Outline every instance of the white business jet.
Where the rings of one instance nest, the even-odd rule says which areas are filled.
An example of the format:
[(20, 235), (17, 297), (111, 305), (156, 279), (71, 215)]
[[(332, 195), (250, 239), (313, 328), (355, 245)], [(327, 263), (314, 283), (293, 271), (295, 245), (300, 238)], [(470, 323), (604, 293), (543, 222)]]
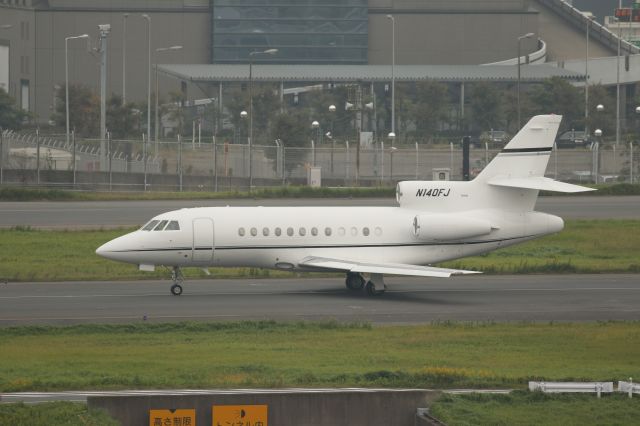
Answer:
[(544, 174), (562, 116), (553, 115), (534, 116), (473, 181), (407, 181), (398, 183), (396, 194), (399, 207), (210, 207), (181, 209), (159, 215), (138, 230), (108, 242), (97, 249), (95, 253), (106, 258), (138, 265), (141, 270), (153, 271), (156, 266), (169, 266), (172, 271), (172, 295), (182, 294), (182, 267), (245, 267), (268, 268), (291, 271), (346, 272), (346, 287), (350, 290), (364, 290), (371, 295), (381, 294), (386, 288), (383, 279), (384, 274), (432, 277), (448, 277), (455, 274), (471, 274), (477, 272), (433, 267), (434, 263), (483, 253), (561, 231), (565, 225), (560, 217), (533, 211), (539, 191), (580, 192), (592, 189), (544, 178)]

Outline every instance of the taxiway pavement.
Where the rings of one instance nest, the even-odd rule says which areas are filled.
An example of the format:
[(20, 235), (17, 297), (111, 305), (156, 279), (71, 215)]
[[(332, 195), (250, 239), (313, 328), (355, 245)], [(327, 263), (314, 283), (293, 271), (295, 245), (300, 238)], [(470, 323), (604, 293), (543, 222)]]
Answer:
[(456, 277), (444, 280), (401, 277), (390, 277), (387, 281), (389, 288), (383, 296), (369, 297), (360, 292), (347, 292), (341, 278), (209, 280), (186, 281), (183, 296), (170, 296), (169, 281), (28, 283), (0, 284), (0, 325), (106, 323), (145, 321), (220, 320), (305, 320), (336, 319), (342, 321), (366, 321), (374, 323), (422, 323), (436, 320), (557, 321), (640, 320), (640, 276), (631, 274), (600, 274), (596, 275), (566, 275), (480, 276)]
[[(64, 228), (68, 229), (125, 227), (142, 225), (157, 214), (182, 208), (210, 206), (371, 206), (393, 206), (397, 205), (393, 198), (322, 198), (318, 199), (256, 199), (137, 201), (63, 202), (0, 202), (0, 227), (27, 226), (45, 228)], [(540, 197), (536, 206), (537, 210), (561, 216), (566, 219), (640, 219), (640, 196), (555, 196), (551, 197)]]

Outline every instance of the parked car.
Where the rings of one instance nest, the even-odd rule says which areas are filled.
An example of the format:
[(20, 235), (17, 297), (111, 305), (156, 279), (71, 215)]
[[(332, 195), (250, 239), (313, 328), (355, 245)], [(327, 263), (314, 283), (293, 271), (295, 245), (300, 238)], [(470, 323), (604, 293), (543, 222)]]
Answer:
[(480, 148), (484, 147), (484, 143), (488, 143), (490, 148), (502, 147), (510, 140), (510, 136), (506, 131), (498, 130), (491, 130), (483, 132), (478, 136), (472, 137), (471, 142), (475, 147)]
[(590, 147), (593, 141), (591, 139), (590, 135), (581, 130), (572, 130), (574, 129), (564, 132), (557, 137), (555, 142), (557, 148), (565, 148), (586, 147)]

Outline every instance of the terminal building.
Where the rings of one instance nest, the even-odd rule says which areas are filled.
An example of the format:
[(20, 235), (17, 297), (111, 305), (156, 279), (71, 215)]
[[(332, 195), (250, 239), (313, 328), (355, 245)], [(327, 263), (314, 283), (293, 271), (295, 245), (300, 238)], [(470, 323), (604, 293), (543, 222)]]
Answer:
[[(170, 73), (171, 65), (204, 64), (209, 66), (207, 74), (212, 78), (243, 64), (277, 65), (276, 71), (291, 66), (316, 67), (319, 75), (329, 75), (333, 66), (355, 66), (364, 76), (391, 64), (393, 50), (397, 66), (425, 66), (419, 72), (428, 79), (429, 66), (449, 65), (471, 67), (487, 64), (516, 65), (519, 46), (522, 63), (547, 63), (558, 70), (547, 75), (566, 75), (565, 68), (574, 78), (585, 68), (585, 27), (591, 25), (589, 58), (615, 57), (617, 50), (617, 35), (597, 22), (592, 22), (579, 11), (562, 0), (266, 0), (259, 2), (248, 0), (120, 0), (105, 2), (82, 0), (0, 0), (0, 86), (16, 99), (22, 108), (32, 112), (37, 122), (46, 124), (55, 108), (55, 89), (65, 84), (67, 63), (69, 83), (88, 86), (100, 92), (100, 59), (97, 52), (100, 25), (110, 25), (107, 41), (107, 93), (114, 93), (133, 101), (145, 101), (150, 70), (160, 63), (160, 93), (183, 89), (190, 99), (213, 96), (211, 85), (202, 85), (193, 73), (196, 67), (183, 68), (181, 73)], [(632, 56), (623, 69), (622, 83), (633, 84), (639, 79), (638, 48), (624, 41), (621, 54)], [(611, 83), (610, 66), (601, 66), (603, 75), (591, 80)], [(277, 55), (250, 55), (268, 49), (278, 49)], [(490, 79), (488, 75), (471, 70), (471, 74)], [(618, 4), (615, 0), (610, 7), (611, 16)], [(69, 38), (89, 34), (89, 39)], [(164, 50), (172, 46), (183, 46), (178, 50)], [(533, 37), (517, 39), (531, 32)]]

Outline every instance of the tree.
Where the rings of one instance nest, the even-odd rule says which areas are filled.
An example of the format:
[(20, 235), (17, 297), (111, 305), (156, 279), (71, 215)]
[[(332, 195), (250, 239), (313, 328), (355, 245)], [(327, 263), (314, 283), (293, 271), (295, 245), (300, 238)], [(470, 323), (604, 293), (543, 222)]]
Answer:
[[(99, 134), (100, 116), (99, 98), (87, 87), (79, 85), (69, 85), (69, 125), (71, 130), (75, 129), (76, 134), (86, 137), (95, 136)], [(60, 85), (56, 92), (56, 99), (57, 99), (55, 112), (52, 117), (57, 126), (66, 128), (66, 85)]]
[(472, 83), (469, 91), (471, 119), (470, 121), (472, 129), (481, 132), (490, 129), (499, 129), (503, 128), (503, 111), (501, 105), (501, 97), (499, 89), (494, 84), (486, 82)]
[(107, 104), (106, 119), (106, 127), (114, 139), (123, 139), (133, 135), (135, 131), (138, 120), (134, 112), (135, 104), (132, 103), (122, 104), (122, 98), (117, 95), (112, 95), (108, 100)]
[(558, 77), (553, 77), (536, 86), (528, 95), (532, 102), (533, 108), (530, 115), (547, 114), (552, 113), (564, 116), (561, 129), (584, 129), (584, 107), (582, 90), (570, 84), (568, 81)]
[(28, 118), (29, 114), (25, 111), (19, 108), (15, 103), (15, 99), (10, 96), (4, 89), (0, 89), (0, 127), (3, 129), (19, 130), (24, 120)]
[(448, 89), (447, 85), (437, 82), (425, 81), (427, 82), (420, 82), (416, 84), (416, 101), (414, 106), (410, 112), (410, 114), (415, 124), (418, 135), (424, 138), (433, 136), (440, 123), (446, 122), (448, 105), (450, 104), (448, 96)]
[[(304, 109), (294, 109), (277, 115), (273, 121), (270, 133), (272, 140), (280, 139), (286, 148), (299, 147), (308, 147), (310, 128), (309, 124), (311, 119), (308, 111)], [(307, 155), (289, 156), (285, 164), (286, 170), (289, 174), (297, 167), (307, 161)], [(267, 150), (265, 153), (269, 159), (275, 160), (277, 154), (275, 150)], [(276, 162), (274, 160), (274, 168)]]

